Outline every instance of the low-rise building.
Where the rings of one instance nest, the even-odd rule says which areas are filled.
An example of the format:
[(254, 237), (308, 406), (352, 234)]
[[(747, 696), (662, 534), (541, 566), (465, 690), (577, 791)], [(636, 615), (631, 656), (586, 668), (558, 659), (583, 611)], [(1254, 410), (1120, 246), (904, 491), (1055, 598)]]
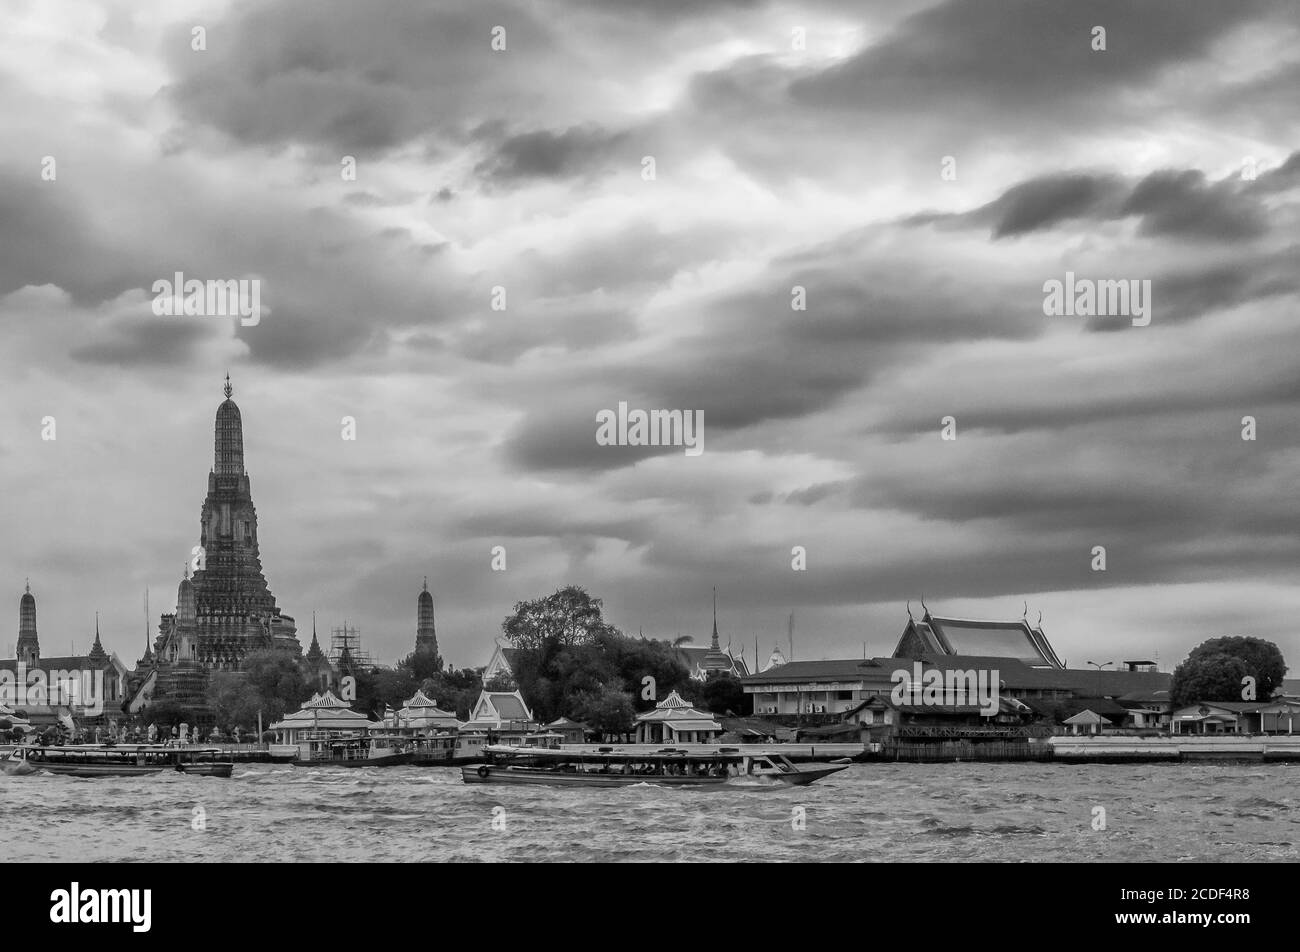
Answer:
[(377, 725), (365, 715), (350, 709), (347, 703), (328, 691), (323, 694), (316, 694), (301, 706), (300, 710), (287, 715), (280, 721), (271, 724), (269, 729), (276, 733), (276, 744), (301, 745), (309, 736), (317, 737), (327, 734), (358, 734)]
[(709, 713), (696, 709), (674, 690), (650, 711), (644, 712), (636, 717), (636, 743), (648, 744), (708, 743), (716, 740), (723, 732), (722, 725)]

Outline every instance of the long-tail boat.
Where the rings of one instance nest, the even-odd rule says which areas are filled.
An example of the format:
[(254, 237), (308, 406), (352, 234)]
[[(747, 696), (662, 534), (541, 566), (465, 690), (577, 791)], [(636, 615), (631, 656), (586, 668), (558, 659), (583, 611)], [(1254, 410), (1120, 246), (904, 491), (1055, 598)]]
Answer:
[(333, 766), (350, 768), (399, 766), (413, 763), (416, 755), (414, 751), (406, 747), (404, 738), (380, 735), (327, 738), (312, 738), (307, 740), (305, 754), (292, 762), (294, 766), (305, 767)]
[(462, 778), (465, 783), (535, 784), (591, 786), (625, 786), (645, 784), (679, 787), (716, 786), (738, 778), (753, 778), (793, 785), (805, 785), (847, 768), (850, 762), (798, 766), (783, 756), (769, 751), (744, 752), (738, 748), (723, 748), (715, 751), (695, 752), (666, 747), (656, 752), (607, 750), (592, 752), (490, 746), (485, 749), (486, 760), (478, 766), (462, 766)]
[(32, 745), (16, 747), (0, 765), (5, 773), (14, 774), (41, 772), (87, 778), (106, 776), (128, 776), (154, 774), (169, 770), (196, 775), (230, 777), (233, 771), (233, 763), (219, 760), (220, 752), (217, 748), (170, 747), (159, 745)]

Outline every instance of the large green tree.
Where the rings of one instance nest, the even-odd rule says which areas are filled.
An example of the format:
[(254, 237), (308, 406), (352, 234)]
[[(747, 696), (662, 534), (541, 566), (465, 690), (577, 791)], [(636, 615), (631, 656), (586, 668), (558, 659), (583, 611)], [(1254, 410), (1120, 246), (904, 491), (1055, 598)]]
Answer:
[(375, 714), (382, 714), (387, 707), (400, 708), (406, 700), (410, 699), (418, 688), (420, 682), (411, 671), (400, 666), (396, 669), (381, 667), (374, 670), (374, 688)]
[(1226, 636), (1207, 640), (1192, 650), (1186, 660), (1175, 669), (1171, 687), (1171, 700), (1178, 707), (1202, 701), (1243, 701), (1243, 677), (1255, 678), (1255, 698), (1261, 702), (1269, 699), (1281, 685), (1287, 667), (1281, 652), (1274, 643), (1250, 636)]
[(399, 662), (398, 667), (410, 673), (417, 683), (441, 673), (444, 666), (443, 660), (437, 651), (431, 647), (421, 646)]
[(447, 669), (423, 680), (420, 685), (420, 690), (428, 697), (437, 702), (440, 708), (454, 713), (462, 720), (468, 720), (472, 708), (483, 689), (482, 675), (483, 668), (455, 670), (448, 665)]
[(742, 682), (729, 673), (716, 671), (711, 673), (700, 690), (698, 700), (712, 713), (718, 715), (748, 716), (752, 711), (752, 697), (744, 692)]
[(275, 649), (265, 649), (249, 653), (244, 660), (243, 674), (254, 692), (266, 725), (282, 719), (286, 713), (297, 711), (313, 692), (304, 677), (297, 659), (287, 652)]
[(650, 708), (674, 689), (693, 701), (697, 688), (673, 643), (625, 636), (603, 618), (602, 602), (578, 586), (569, 586), (543, 598), (519, 603), (503, 624), (503, 631), (516, 649), (511, 660), (513, 680), (539, 720), (545, 722), (563, 716), (586, 721), (597, 716), (610, 734), (627, 729), (622, 720), (624, 703), (631, 705), (632, 713)]
[(514, 647), (529, 650), (569, 647), (591, 644), (599, 635), (616, 630), (602, 618), (602, 600), (591, 596), (582, 587), (570, 585), (560, 589), (547, 597), (517, 603), (514, 612), (503, 621), (503, 631)]
[[(234, 726), (252, 730), (257, 725), (259, 712), (263, 709), (262, 698), (257, 689), (242, 672), (222, 672), (214, 673), (210, 681), (207, 693), (208, 701), (214, 713), (217, 725), (224, 729)], [(271, 723), (264, 718), (264, 724)]]
[(633, 730), (635, 713), (631, 698), (627, 692), (610, 686), (603, 686), (597, 690), (578, 692), (572, 699), (572, 716), (604, 734), (628, 734)]

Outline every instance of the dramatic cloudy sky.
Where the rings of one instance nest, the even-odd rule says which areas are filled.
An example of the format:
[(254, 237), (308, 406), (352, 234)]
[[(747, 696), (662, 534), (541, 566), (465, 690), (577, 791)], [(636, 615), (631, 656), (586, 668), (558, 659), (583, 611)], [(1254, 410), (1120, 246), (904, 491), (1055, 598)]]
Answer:
[[(1300, 658), (1300, 229), (1300, 16), (1294, 3), (819, 0), (548, 0), (57, 3), (17, 0), (0, 32), (0, 476), (4, 492), (0, 576), (11, 600), (11, 648), (23, 578), (32, 577), (46, 652), (87, 647), (98, 609), (108, 647), (131, 662), (143, 649), (143, 589), (167, 611), (197, 532), (223, 375), (230, 371), (242, 412), (265, 571), (282, 607), (304, 627), (355, 623), (375, 656), (391, 662), (411, 647), (420, 580), (429, 575), (445, 654), (457, 665), (482, 664), (512, 603), (575, 582), (589, 587), (625, 631), (708, 638), (710, 586), (718, 586), (722, 635), (768, 653), (794, 611), (798, 658), (889, 652), (904, 622), (907, 598), (956, 615), (1037, 618), (1071, 665), (1155, 654), (1168, 667), (1206, 636), (1257, 633)], [(255, 328), (228, 318), (153, 316), (151, 285), (178, 270), (199, 278), (259, 277), (265, 314)], [(704, 454), (597, 446), (594, 414), (618, 403), (704, 411)], [(1043, 315), (1043, 285), (1063, 275), (1152, 281), (1151, 325)], [(342, 416), (357, 418), (358, 440), (341, 440)], [(1095, 545), (1107, 547), (1107, 571), (1089, 569)], [(42, 417), (56, 417), (57, 441), (41, 441)], [(507, 571), (489, 570), (495, 545), (507, 549)], [(807, 311), (791, 309), (792, 286), (807, 288)], [(791, 570), (792, 547), (807, 548), (807, 571)], [(940, 418), (952, 415), (959, 438), (940, 439)], [(1242, 441), (1245, 415), (1257, 418), (1258, 440)], [(507, 310), (491, 310), (493, 286), (506, 288)], [(506, 51), (491, 50), (492, 27), (505, 27)], [(1106, 28), (1106, 51), (1093, 51), (1093, 26)]]

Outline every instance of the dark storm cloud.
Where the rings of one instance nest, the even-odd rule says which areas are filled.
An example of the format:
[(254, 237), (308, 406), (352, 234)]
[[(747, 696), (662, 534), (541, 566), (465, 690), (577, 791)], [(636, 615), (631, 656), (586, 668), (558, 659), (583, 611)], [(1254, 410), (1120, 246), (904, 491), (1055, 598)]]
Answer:
[(1163, 171), (1153, 173), (1138, 183), (1120, 210), (1121, 215), (1143, 215), (1142, 231), (1147, 234), (1166, 235), (1227, 241), (1256, 237), (1267, 229), (1266, 215), (1262, 206), (1244, 197), (1240, 177), (1207, 185), (1205, 175), (1197, 170)]
[(968, 213), (924, 213), (907, 217), (903, 224), (951, 227), (990, 227), (993, 239), (1019, 236), (1074, 221), (1099, 222), (1139, 216), (1141, 234), (1230, 243), (1258, 237), (1267, 232), (1269, 215), (1259, 195), (1292, 188), (1298, 176), (1293, 157), (1284, 165), (1249, 181), (1237, 173), (1211, 183), (1202, 171), (1194, 169), (1169, 169), (1156, 171), (1131, 184), (1119, 175), (1098, 173), (1053, 173), (1026, 180), (1007, 189), (997, 199)]
[(582, 535), (598, 538), (619, 539), (638, 546), (652, 537), (651, 520), (639, 518), (603, 518), (587, 513), (575, 513), (565, 505), (547, 506), (543, 503), (534, 502), (526, 506), (505, 505), (488, 512), (478, 512), (458, 519), (455, 524), (456, 533), (461, 537), (503, 539), (537, 538), (544, 539)]
[[(1162, 326), (1180, 324), (1248, 303), (1300, 292), (1300, 244), (1276, 253), (1240, 254), (1233, 260), (1207, 266), (1167, 268), (1152, 275), (1153, 320)], [(1086, 318), (1088, 329), (1105, 332), (1121, 332), (1131, 327), (1131, 319), (1123, 316)], [(1130, 272), (1122, 277), (1132, 279), (1141, 276)]]
[(239, 336), (249, 346), (252, 363), (295, 369), (306, 369), (345, 357), (356, 357), (382, 349), (387, 341), (381, 330), (359, 315), (350, 318), (345, 314), (318, 309), (304, 311), (293, 305), (278, 307), (255, 327), (240, 328)]
[(217, 336), (216, 318), (172, 317), (115, 327), (109, 331), (97, 333), (90, 342), (77, 345), (69, 352), (72, 358), (81, 363), (128, 367), (146, 367), (171, 364), (187, 364), (202, 343)]
[[(386, 2), (382, 15), (344, 0), (289, 0), (274, 5), (248, 4), (235, 7), (228, 19), (208, 26), (208, 50), (192, 52), (188, 26), (171, 36), (169, 58), (178, 79), (166, 92), (190, 122), (214, 127), (244, 143), (272, 146), (301, 142), (350, 153), (382, 153), (437, 132), (459, 140), (462, 117), (493, 101), (499, 109), (514, 105), (521, 111), (537, 99), (534, 87), (516, 82), (518, 76), (542, 74), (553, 48), (549, 32), (526, 6), (485, 0), (464, 6), (429, 5), (415, 0)], [(507, 52), (496, 54), (490, 48), (492, 27), (507, 26)]]
[(581, 6), (600, 13), (607, 12), (621, 17), (630, 15), (658, 20), (666, 16), (690, 18), (719, 13), (751, 13), (767, 5), (769, 0), (656, 0), (652, 3), (645, 0), (578, 0), (565, 6)]
[[(1201, 58), (1212, 44), (1237, 26), (1286, 8), (1284, 3), (1268, 0), (1230, 4), (1160, 0), (1135, 4), (1120, 0), (1101, 0), (1087, 4), (1045, 3), (1038, 0), (951, 0), (907, 19), (894, 33), (820, 75), (795, 80), (790, 91), (800, 104), (855, 110), (905, 111), (912, 114), (934, 110), (951, 117), (955, 103), (979, 102), (986, 110), (1018, 117), (1024, 109), (1053, 111), (1086, 105), (1088, 113), (1106, 109), (1105, 94), (1145, 81), (1165, 66)], [(1107, 50), (1093, 52), (1090, 33), (1096, 24), (1107, 28)]]
[(477, 164), (474, 172), (495, 183), (542, 178), (556, 179), (573, 177), (600, 169), (627, 137), (625, 133), (610, 133), (598, 128), (574, 126), (560, 132), (541, 130), (510, 135), (495, 145), (491, 156)]
[[(506, 459), (510, 465), (527, 471), (608, 470), (630, 466), (643, 459), (668, 454), (683, 455), (683, 448), (668, 446), (606, 446), (596, 443), (597, 411), (604, 409), (616, 411), (620, 400), (629, 400), (630, 408), (654, 409), (667, 408), (638, 402), (614, 390), (608, 398), (550, 400), (545, 406), (532, 409), (507, 440), (505, 446)], [(709, 422), (706, 415), (706, 435)]]
[(1018, 235), (1048, 227), (1069, 219), (1095, 216), (1107, 201), (1114, 200), (1121, 182), (1117, 177), (1080, 174), (1059, 174), (1044, 176), (1010, 188), (995, 202), (983, 211), (994, 218), (993, 237), (998, 238)]
[[(76, 303), (90, 306), (146, 283), (116, 234), (104, 233), (85, 207), (78, 204), (76, 190), (59, 182), (41, 182), (38, 165), (24, 176), (0, 174), (0, 297), (25, 286), (53, 284), (68, 292)], [(77, 171), (65, 162), (57, 167), (60, 177), (76, 176)]]
[[(824, 411), (871, 380), (878, 368), (896, 366), (913, 349), (964, 340), (1032, 338), (1043, 331), (1041, 310), (1024, 306), (1024, 287), (1016, 281), (987, 275), (979, 286), (969, 286), (959, 272), (900, 271), (898, 263), (872, 253), (873, 244), (892, 234), (888, 225), (854, 232), (801, 253), (772, 262), (759, 288), (737, 291), (700, 304), (700, 321), (693, 335), (672, 341), (671, 351), (629, 361), (612, 358), (589, 372), (588, 386), (599, 384), (607, 396), (560, 411), (553, 403), (531, 409), (525, 422), (508, 442), (512, 462), (529, 469), (616, 469), (658, 452), (651, 449), (615, 452), (594, 446), (594, 411), (626, 399), (630, 407), (703, 410), (706, 432), (719, 435), (771, 421), (796, 419)], [(799, 312), (791, 307), (793, 286), (805, 288), (807, 309)]]

